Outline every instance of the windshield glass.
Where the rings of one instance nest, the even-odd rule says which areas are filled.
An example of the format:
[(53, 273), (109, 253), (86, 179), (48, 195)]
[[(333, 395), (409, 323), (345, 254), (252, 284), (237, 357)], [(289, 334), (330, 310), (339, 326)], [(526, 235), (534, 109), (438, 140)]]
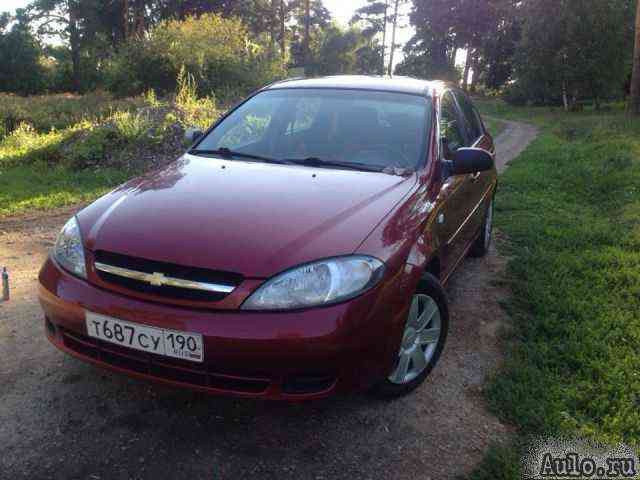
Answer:
[(313, 159), (315, 167), (321, 161), (383, 168), (392, 167), (416, 169), (423, 161), (431, 111), (429, 99), (421, 96), (386, 92), (328, 89), (281, 89), (261, 92), (238, 108), (225, 119), (197, 145), (196, 150), (216, 151), (221, 149), (268, 158), (287, 160)]

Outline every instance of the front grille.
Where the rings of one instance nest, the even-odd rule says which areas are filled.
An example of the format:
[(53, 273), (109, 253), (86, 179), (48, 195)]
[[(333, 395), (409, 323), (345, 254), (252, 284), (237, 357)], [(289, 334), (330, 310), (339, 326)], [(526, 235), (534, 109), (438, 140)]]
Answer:
[[(166, 276), (188, 281), (227, 285), (235, 287), (244, 280), (241, 274), (217, 271), (196, 267), (185, 266), (103, 251), (96, 251), (95, 256), (95, 262), (140, 272), (151, 274), (158, 272)], [(99, 270), (95, 271), (103, 281), (137, 292), (173, 299), (197, 301), (218, 301), (226, 297), (229, 293), (207, 291), (166, 285), (156, 286), (144, 281), (128, 278)]]
[(65, 346), (73, 351), (106, 364), (126, 370), (142, 374), (162, 380), (168, 380), (198, 387), (221, 391), (254, 394), (260, 394), (266, 392), (272, 382), (268, 375), (259, 373), (251, 374), (213, 371), (202, 365), (197, 365), (183, 360), (167, 358), (145, 352), (129, 349), (59, 328)]

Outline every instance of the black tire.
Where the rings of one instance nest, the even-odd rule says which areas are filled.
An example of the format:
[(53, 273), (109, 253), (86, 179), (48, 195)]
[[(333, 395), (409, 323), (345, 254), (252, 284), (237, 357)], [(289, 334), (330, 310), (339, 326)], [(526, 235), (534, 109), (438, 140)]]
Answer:
[[(493, 229), (493, 220), (494, 200), (492, 196), (489, 205), (486, 209), (482, 225), (477, 238), (469, 251), (469, 256), (478, 258), (486, 255), (490, 248)], [(487, 232), (487, 227), (488, 229), (488, 235)]]
[[(409, 382), (400, 384), (393, 382), (387, 377), (375, 386), (372, 391), (376, 395), (387, 398), (393, 398), (403, 396), (411, 392), (424, 382), (437, 363), (445, 346), (449, 325), (448, 301), (444, 290), (437, 278), (426, 272), (415, 293), (412, 298), (416, 295), (421, 294), (427, 295), (434, 300), (439, 310), (440, 318), (440, 335), (435, 346), (435, 350), (422, 373)], [(401, 345), (398, 345), (398, 351), (400, 352)], [(390, 372), (389, 376), (394, 373)]]

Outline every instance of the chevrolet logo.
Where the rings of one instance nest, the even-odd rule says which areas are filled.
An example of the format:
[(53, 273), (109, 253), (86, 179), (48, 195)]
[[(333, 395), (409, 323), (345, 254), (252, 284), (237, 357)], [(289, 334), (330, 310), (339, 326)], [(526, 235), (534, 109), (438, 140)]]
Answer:
[(151, 285), (156, 286), (161, 286), (165, 284), (167, 280), (167, 279), (164, 274), (163, 274), (159, 272), (154, 272), (153, 274), (148, 276), (147, 280)]

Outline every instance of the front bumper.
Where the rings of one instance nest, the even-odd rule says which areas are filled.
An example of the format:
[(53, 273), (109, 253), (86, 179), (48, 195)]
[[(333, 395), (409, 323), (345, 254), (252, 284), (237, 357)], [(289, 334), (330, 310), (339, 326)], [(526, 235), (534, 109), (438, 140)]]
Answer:
[[(131, 376), (210, 393), (246, 397), (295, 400), (319, 398), (338, 392), (346, 392), (365, 389), (381, 379), (392, 369), (408, 306), (408, 298), (418, 274), (409, 266), (391, 279), (384, 281), (373, 290), (353, 300), (333, 306), (289, 312), (206, 311), (147, 302), (96, 287), (63, 271), (49, 258), (40, 272), (39, 299), (44, 311), (48, 338), (58, 348), (82, 360)], [(168, 358), (125, 348), (88, 337), (85, 325), (85, 314), (87, 310), (128, 321), (164, 328), (203, 334), (205, 361), (201, 364)]]

